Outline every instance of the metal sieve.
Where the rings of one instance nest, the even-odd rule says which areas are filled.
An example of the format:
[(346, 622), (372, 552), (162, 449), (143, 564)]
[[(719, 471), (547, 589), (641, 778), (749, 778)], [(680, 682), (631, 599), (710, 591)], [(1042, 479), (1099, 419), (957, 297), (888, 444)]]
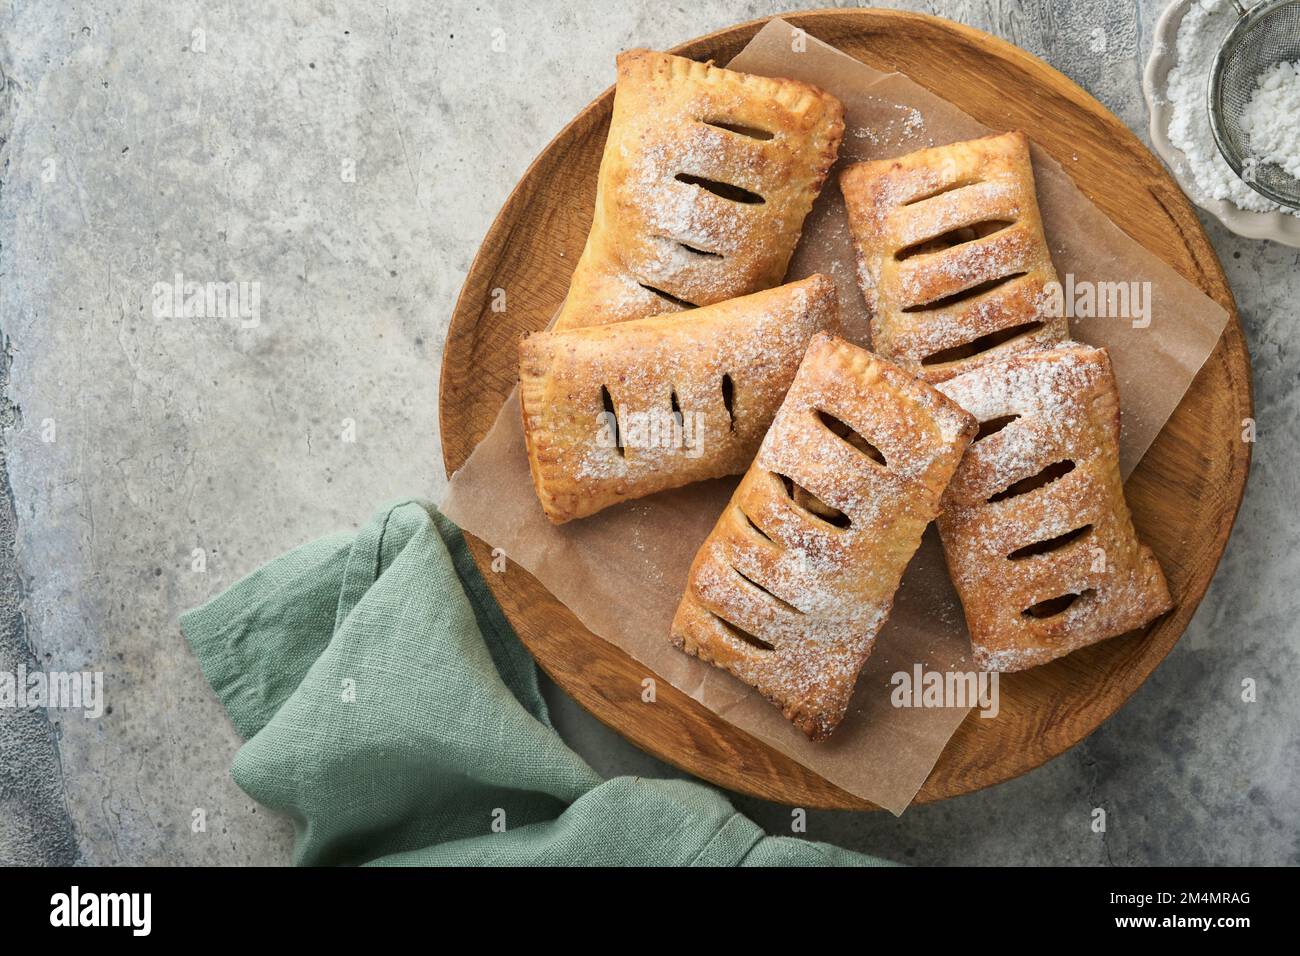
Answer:
[[(1294, 209), (1300, 209), (1300, 181), (1276, 164), (1260, 162), (1252, 159), (1248, 134), (1240, 126), (1241, 116), (1256, 89), (1259, 77), (1281, 63), (1300, 61), (1300, 0), (1263, 0), (1247, 12), (1238, 0), (1231, 0), (1240, 17), (1219, 49), (1212, 67), (1208, 99), (1211, 126), (1218, 148), (1233, 171), (1257, 192), (1278, 203)], [(1293, 117), (1293, 121), (1300, 123), (1300, 117)]]

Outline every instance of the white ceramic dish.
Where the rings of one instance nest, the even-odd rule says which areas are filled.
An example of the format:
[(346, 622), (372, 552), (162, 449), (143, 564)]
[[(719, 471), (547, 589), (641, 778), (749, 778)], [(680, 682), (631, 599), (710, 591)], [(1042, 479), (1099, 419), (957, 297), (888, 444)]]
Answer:
[(1179, 27), (1193, 0), (1174, 0), (1163, 12), (1155, 28), (1152, 51), (1144, 70), (1143, 87), (1150, 117), (1150, 133), (1154, 149), (1170, 169), (1187, 196), (1200, 207), (1213, 215), (1234, 233), (1250, 238), (1270, 240), (1300, 249), (1300, 217), (1281, 212), (1263, 213), (1243, 210), (1228, 202), (1205, 197), (1199, 190), (1189, 171), (1185, 155), (1170, 142), (1167, 132), (1173, 111), (1164, 97), (1165, 80), (1177, 57), (1176, 37)]

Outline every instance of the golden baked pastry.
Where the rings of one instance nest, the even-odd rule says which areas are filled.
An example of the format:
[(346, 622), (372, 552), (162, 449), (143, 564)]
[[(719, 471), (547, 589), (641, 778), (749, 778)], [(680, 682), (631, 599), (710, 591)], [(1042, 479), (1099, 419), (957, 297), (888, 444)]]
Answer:
[(725, 669), (763, 693), (810, 738), (829, 736), (844, 716), (856, 679), (890, 610), (902, 574), (939, 507), (941, 495), (976, 428), (974, 420), (935, 389), (862, 349), (821, 333), (814, 340), (756, 458), (692, 564), (687, 589), (672, 623), (671, 641), (681, 649)]
[(593, 225), (555, 326), (557, 330), (629, 320), (715, 303), (781, 283), (805, 219), (837, 155), (843, 131), (843, 109), (838, 100), (808, 84), (734, 72), (676, 56), (635, 49), (619, 55), (612, 121), (600, 168)]
[(1068, 324), (1045, 287), (1057, 279), (1042, 229), (1027, 138), (1017, 131), (923, 150), (895, 159), (857, 163), (839, 176), (858, 262), (858, 282), (868, 305), (874, 350), (917, 376), (933, 383), (1020, 351), (1048, 346), (1068, 338)]
[(1144, 625), (1171, 607), (1166, 581), (1153, 552), (1138, 541), (1124, 496), (1118, 457), (1120, 414), (1118, 392), (1106, 350), (1071, 344), (1066, 347), (1025, 354), (971, 371), (937, 387), (983, 423), (945, 494), (938, 524), (950, 572), (962, 602), (977, 662), (982, 669), (1007, 672), (1026, 669)]
[(555, 523), (586, 516), (619, 502), (697, 481), (739, 473), (749, 465), (794, 375), (811, 337), (820, 330), (838, 330), (838, 298), (833, 280), (816, 274), (807, 279), (693, 311), (609, 325), (533, 334), (522, 341), (519, 391), (532, 477), (545, 514)]

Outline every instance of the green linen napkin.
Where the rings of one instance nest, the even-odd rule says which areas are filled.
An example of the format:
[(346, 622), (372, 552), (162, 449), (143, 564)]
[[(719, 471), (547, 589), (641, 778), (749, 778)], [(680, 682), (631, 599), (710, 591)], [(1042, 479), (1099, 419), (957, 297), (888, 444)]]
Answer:
[(766, 835), (716, 791), (696, 782), (622, 777), (606, 781), (565, 745), (551, 725), (532, 660), (505, 620), (473, 563), (458, 529), (429, 504), (411, 499), (385, 508), (358, 535), (338, 534), (304, 545), (262, 567), (207, 604), (182, 616), (181, 626), (208, 680), (246, 742), (233, 761), (233, 779), (256, 801), (293, 819), (296, 831), (294, 862), (306, 865), (868, 865), (882, 862), (825, 844)]

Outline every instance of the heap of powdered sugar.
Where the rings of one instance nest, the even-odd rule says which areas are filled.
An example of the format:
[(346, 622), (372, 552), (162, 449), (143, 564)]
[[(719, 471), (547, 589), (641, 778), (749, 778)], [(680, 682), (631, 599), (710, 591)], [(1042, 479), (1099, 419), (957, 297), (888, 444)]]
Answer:
[(1278, 165), (1292, 176), (1300, 179), (1300, 61), (1279, 63), (1260, 77), (1252, 96), (1240, 118), (1241, 129), (1247, 134), (1250, 156), (1257, 163)]
[[(1176, 63), (1167, 76), (1165, 94), (1172, 111), (1168, 132), (1170, 142), (1185, 156), (1185, 169), (1203, 198), (1225, 200), (1245, 210), (1260, 212), (1291, 211), (1265, 198), (1237, 176), (1220, 153), (1212, 133), (1207, 102), (1212, 65), (1220, 46), (1237, 19), (1237, 14), (1230, 0), (1193, 0), (1179, 26), (1176, 42)], [(1294, 138), (1299, 120), (1295, 111), (1271, 117), (1265, 125), (1289, 124)]]

